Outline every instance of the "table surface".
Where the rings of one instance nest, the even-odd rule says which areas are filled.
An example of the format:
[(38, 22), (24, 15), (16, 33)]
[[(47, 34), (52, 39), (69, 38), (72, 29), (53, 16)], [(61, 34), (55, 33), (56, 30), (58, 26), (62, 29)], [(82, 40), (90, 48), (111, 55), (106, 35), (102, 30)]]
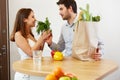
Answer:
[(23, 60), (15, 61), (13, 64), (13, 68), (15, 71), (31, 75), (38, 76), (45, 76), (50, 73), (57, 67), (59, 66), (63, 68), (63, 69), (66, 73), (70, 73), (69, 72), (74, 74), (81, 80), (98, 80), (103, 79), (103, 78), (116, 70), (117, 70), (118, 66), (117, 63), (113, 62), (115, 61), (108, 60), (104, 60), (104, 59), (100, 61), (82, 61), (75, 59), (71, 57), (65, 57), (63, 61), (56, 61), (54, 60), (50, 57), (43, 57), (42, 60), (42, 65), (40, 66), (35, 66), (33, 63), (33, 62), (32, 58), (27, 59)]

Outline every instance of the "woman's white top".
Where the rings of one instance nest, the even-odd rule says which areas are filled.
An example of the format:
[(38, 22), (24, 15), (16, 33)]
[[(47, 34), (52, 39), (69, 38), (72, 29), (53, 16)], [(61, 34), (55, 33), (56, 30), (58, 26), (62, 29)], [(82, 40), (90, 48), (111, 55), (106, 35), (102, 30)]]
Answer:
[[(45, 80), (45, 77), (44, 77), (30, 76), (30, 75), (17, 72), (15, 74), (14, 80)], [(22, 60), (30, 57), (22, 50), (22, 49), (18, 47), (18, 53), (19, 53), (21, 57), (21, 61)], [(31, 48), (32, 47), (33, 47), (35, 43), (33, 40), (29, 39), (28, 38), (28, 42)]]
[[(19, 53), (21, 57), (21, 61), (22, 60), (30, 57), (22, 50), (22, 49), (18, 47), (18, 53)], [(32, 47), (33, 47), (35, 43), (33, 40), (29, 39), (28, 38), (28, 42), (31, 48)]]

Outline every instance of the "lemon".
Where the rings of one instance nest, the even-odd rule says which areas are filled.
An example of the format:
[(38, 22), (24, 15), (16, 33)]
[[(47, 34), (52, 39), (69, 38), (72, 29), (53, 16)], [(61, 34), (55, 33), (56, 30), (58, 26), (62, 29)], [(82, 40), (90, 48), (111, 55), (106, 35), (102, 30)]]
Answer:
[(56, 51), (53, 57), (55, 61), (56, 60), (63, 60), (63, 56), (62, 52)]

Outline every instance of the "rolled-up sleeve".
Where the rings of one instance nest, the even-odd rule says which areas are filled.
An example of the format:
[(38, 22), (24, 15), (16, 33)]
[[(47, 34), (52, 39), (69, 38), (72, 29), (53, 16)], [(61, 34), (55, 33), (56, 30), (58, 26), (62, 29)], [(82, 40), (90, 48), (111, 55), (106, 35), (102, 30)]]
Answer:
[(104, 54), (104, 42), (100, 39), (99, 38), (98, 44), (99, 52), (102, 54)]
[(57, 44), (53, 42), (52, 43), (49, 47), (53, 50), (57, 50), (62, 51), (65, 49), (65, 42), (61, 33), (59, 40)]

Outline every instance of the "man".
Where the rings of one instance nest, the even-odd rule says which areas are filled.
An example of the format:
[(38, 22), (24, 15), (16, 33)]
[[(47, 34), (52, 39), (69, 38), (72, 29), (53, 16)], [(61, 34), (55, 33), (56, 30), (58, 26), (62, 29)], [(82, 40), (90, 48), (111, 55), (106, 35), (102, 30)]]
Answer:
[[(59, 0), (57, 3), (58, 7), (59, 5), (59, 11), (61, 12), (59, 12), (63, 20), (67, 20), (67, 21), (64, 25), (63, 23), (61, 34), (59, 40), (57, 44), (53, 42), (52, 41), (52, 36), (47, 42), (50, 48), (53, 50), (57, 49), (57, 50), (61, 51), (65, 50), (64, 56), (70, 56), (72, 53), (72, 44), (74, 32), (75, 23), (77, 20), (77, 5), (75, 0)], [(102, 56), (98, 53), (95, 53), (97, 54), (93, 57), (97, 60), (101, 58), (99, 57)], [(102, 44), (100, 43), (99, 43), (98, 46)]]

